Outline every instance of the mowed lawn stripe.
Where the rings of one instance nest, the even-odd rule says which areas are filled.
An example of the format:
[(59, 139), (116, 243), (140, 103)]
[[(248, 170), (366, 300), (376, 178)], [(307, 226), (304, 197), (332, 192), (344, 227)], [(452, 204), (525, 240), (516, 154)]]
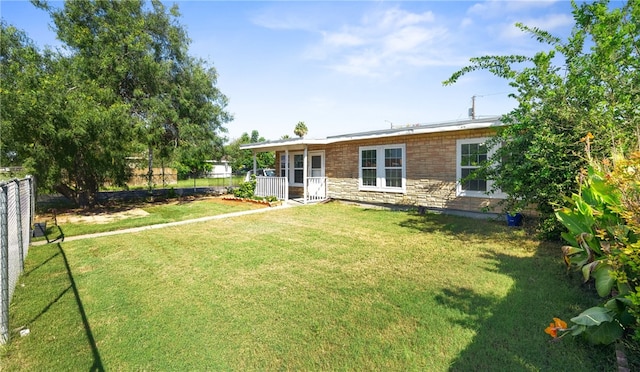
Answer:
[[(191, 370), (198, 369), (251, 370), (535, 370), (600, 370), (614, 367), (611, 350), (590, 347), (570, 338), (551, 344), (543, 331), (552, 316), (566, 317), (598, 301), (575, 286), (580, 278), (566, 275), (555, 245), (544, 244), (500, 223), (442, 215), (421, 216), (410, 212), (364, 209), (335, 202), (155, 230), (33, 248), (12, 305), (12, 326), (27, 325), (32, 333), (23, 339), (13, 333), (13, 340), (2, 359), (7, 369), (87, 369), (95, 363), (97, 349), (100, 362), (105, 369)], [(59, 250), (64, 252), (79, 292), (79, 300), (65, 290), (67, 274)], [(77, 304), (81, 302), (91, 329), (84, 328)], [(88, 345), (88, 332), (95, 340), (95, 350)]]

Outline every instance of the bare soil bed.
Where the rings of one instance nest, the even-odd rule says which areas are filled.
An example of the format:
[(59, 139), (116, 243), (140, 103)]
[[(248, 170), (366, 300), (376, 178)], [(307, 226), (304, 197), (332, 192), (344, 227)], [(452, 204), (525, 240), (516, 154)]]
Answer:
[(189, 196), (178, 199), (162, 199), (145, 202), (138, 201), (129, 203), (125, 201), (111, 201), (103, 205), (96, 206), (88, 209), (77, 208), (57, 209), (51, 209), (36, 214), (35, 221), (48, 221), (60, 223), (87, 223), (104, 224), (124, 219), (144, 217), (150, 214), (142, 208), (160, 205), (183, 204), (195, 201), (202, 201), (230, 205), (238, 204), (238, 200), (229, 200), (222, 196)]

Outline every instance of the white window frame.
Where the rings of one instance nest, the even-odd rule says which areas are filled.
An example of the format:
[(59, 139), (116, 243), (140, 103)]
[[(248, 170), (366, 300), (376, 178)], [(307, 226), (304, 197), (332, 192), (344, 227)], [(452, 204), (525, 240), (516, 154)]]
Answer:
[[(294, 153), (290, 153), (290, 158), (291, 158), (289, 166), (289, 179), (290, 185), (299, 186), (303, 186), (304, 182), (304, 153), (302, 152), (298, 152)], [(296, 170), (302, 171), (302, 182), (295, 182), (295, 176)], [(303, 157), (302, 158), (302, 167), (296, 168), (295, 167), (295, 160), (297, 156)]]
[[(463, 185), (461, 181), (462, 177), (462, 168), (461, 163), (462, 157), (461, 146), (465, 144), (483, 144), (490, 140), (490, 137), (479, 137), (475, 138), (458, 139), (456, 142), (456, 195), (459, 196), (473, 197), (494, 198), (506, 198), (506, 194), (499, 190), (492, 191), (494, 181), (487, 180), (487, 191), (466, 190), (462, 189)], [(487, 149), (487, 159), (491, 158), (499, 146), (499, 145)]]
[(286, 177), (286, 173), (288, 169), (287, 164), (288, 160), (288, 156), (290, 159), (290, 154), (289, 156), (284, 152), (283, 151), (280, 155), (279, 163), (280, 173), (277, 175), (280, 177)]
[[(308, 177), (325, 177), (325, 155), (324, 150), (322, 151), (317, 151), (309, 152), (308, 155)], [(321, 162), (320, 175), (318, 176), (313, 176), (312, 159), (313, 156), (320, 156), (321, 158)]]
[[(301, 151), (291, 152), (291, 150), (288, 154), (289, 168), (288, 166), (289, 176), (288, 180), (291, 186), (304, 186), (304, 183), (298, 183), (294, 182), (295, 178), (295, 171), (294, 164), (296, 155), (304, 156), (304, 152)], [(312, 171), (311, 166), (312, 156), (321, 156), (321, 177), (325, 177), (325, 151), (323, 150), (321, 151), (309, 151), (307, 154), (307, 177), (312, 177), (311, 174)], [(282, 157), (286, 157), (285, 153), (281, 153), (280, 165), (282, 168)], [(298, 168), (299, 170), (304, 168)], [(283, 171), (281, 168), (281, 174)]]
[[(405, 144), (391, 144), (389, 145), (365, 146), (359, 147), (358, 165), (359, 177), (359, 191), (374, 191), (385, 192), (406, 193), (406, 165), (407, 161), (406, 146)], [(401, 172), (402, 176), (401, 181), (401, 187), (387, 187), (386, 184), (385, 149), (401, 149), (402, 155), (402, 161)], [(362, 153), (368, 150), (376, 150), (376, 186), (363, 185)]]

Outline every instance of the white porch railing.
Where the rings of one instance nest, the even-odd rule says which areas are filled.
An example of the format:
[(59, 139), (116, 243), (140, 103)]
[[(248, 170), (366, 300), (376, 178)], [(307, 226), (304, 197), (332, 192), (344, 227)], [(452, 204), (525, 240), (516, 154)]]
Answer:
[(256, 179), (256, 183), (255, 196), (265, 197), (274, 196), (279, 200), (288, 200), (288, 196), (289, 192), (288, 187), (288, 181), (286, 177), (273, 177), (258, 176)]
[(307, 177), (307, 201), (313, 202), (314, 201), (321, 201), (327, 198), (327, 177)]

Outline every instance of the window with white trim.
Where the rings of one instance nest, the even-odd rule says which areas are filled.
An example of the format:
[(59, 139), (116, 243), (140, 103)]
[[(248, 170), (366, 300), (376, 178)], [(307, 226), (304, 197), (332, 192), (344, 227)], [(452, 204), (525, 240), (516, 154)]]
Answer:
[(303, 184), (304, 166), (304, 155), (302, 154), (294, 154), (293, 157), (293, 168), (292, 166), (294, 176), (293, 181), (294, 184)]
[[(457, 148), (456, 153), (457, 164), (456, 169), (457, 183), (456, 192), (458, 196), (488, 197), (492, 187), (492, 182), (481, 177), (476, 177), (472, 174), (482, 167), (493, 154), (494, 150), (487, 145), (488, 137), (482, 138), (458, 139), (456, 145)], [(503, 197), (502, 193), (498, 191), (492, 195), (498, 197)]]
[(406, 168), (405, 161), (406, 153), (404, 144), (399, 144), (395, 145), (365, 146), (359, 148), (359, 190), (394, 192), (404, 192), (406, 187)]
[[(304, 152), (289, 152), (289, 157), (284, 153), (280, 153), (280, 177), (287, 177), (287, 168), (289, 173), (289, 181), (291, 185), (302, 186), (304, 179)], [(324, 151), (309, 151), (307, 159), (307, 172), (309, 177), (325, 177)]]
[(280, 153), (280, 177), (286, 177), (287, 171), (287, 157), (286, 153), (282, 153), (281, 155)]
[(322, 155), (311, 155), (310, 158), (310, 176), (313, 177), (323, 177), (324, 175), (323, 173), (324, 167), (322, 163), (323, 157)]

